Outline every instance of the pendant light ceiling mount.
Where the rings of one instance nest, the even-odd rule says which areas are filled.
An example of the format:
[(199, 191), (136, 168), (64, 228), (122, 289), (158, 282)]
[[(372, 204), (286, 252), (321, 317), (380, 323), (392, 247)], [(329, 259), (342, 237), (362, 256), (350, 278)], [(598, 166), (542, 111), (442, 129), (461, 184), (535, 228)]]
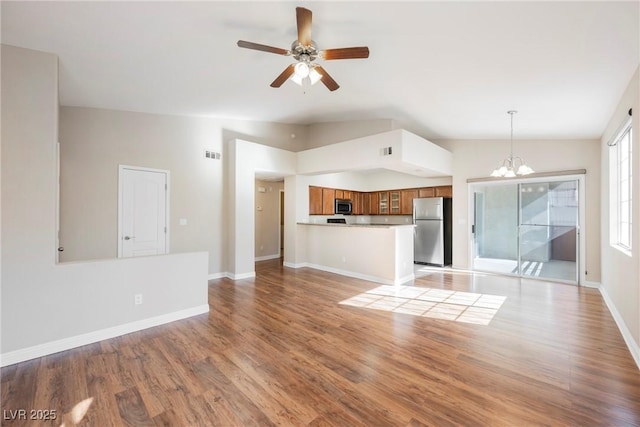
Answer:
[(510, 155), (505, 159), (503, 161), (500, 166), (493, 171), (490, 175), (492, 177), (502, 177), (511, 178), (511, 177), (528, 175), (535, 172), (533, 169), (526, 165), (525, 161), (521, 157), (513, 155), (513, 119), (515, 114), (517, 114), (517, 110), (510, 110), (506, 113), (510, 115), (511, 132), (510, 135)]

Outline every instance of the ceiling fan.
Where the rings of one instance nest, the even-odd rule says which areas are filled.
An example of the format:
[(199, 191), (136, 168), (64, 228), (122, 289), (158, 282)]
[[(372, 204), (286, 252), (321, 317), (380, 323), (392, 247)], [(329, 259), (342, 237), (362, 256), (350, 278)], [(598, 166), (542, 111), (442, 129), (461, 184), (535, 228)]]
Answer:
[(340, 87), (320, 64), (313, 63), (317, 59), (330, 60), (345, 59), (368, 58), (369, 54), (369, 47), (356, 47), (318, 50), (316, 44), (311, 38), (312, 12), (305, 8), (297, 7), (296, 11), (298, 38), (294, 40), (289, 50), (241, 40), (236, 43), (239, 47), (256, 50), (287, 56), (292, 56), (298, 62), (290, 65), (271, 83), (271, 87), (278, 88), (289, 78), (301, 86), (305, 81), (314, 84), (321, 81), (330, 91), (334, 91)]

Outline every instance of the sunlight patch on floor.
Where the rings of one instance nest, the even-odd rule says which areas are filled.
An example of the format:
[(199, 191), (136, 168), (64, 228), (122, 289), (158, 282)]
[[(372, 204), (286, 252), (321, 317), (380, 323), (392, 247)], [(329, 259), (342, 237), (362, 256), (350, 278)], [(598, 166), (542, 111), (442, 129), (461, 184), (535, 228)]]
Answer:
[(502, 296), (411, 286), (399, 286), (383, 285), (340, 302), (340, 304), (358, 307), (368, 308), (425, 317), (484, 325), (488, 325), (506, 299), (506, 297)]

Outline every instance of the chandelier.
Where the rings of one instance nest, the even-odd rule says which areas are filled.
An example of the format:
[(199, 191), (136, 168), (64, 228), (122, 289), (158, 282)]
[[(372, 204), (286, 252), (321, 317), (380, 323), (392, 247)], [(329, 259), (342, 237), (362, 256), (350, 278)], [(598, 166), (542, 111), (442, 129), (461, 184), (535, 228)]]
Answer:
[(506, 112), (510, 115), (511, 120), (510, 155), (489, 175), (492, 177), (508, 177), (506, 178), (525, 175), (529, 175), (535, 171), (527, 165), (521, 157), (515, 156), (513, 154), (513, 118), (517, 111), (515, 110), (510, 110)]

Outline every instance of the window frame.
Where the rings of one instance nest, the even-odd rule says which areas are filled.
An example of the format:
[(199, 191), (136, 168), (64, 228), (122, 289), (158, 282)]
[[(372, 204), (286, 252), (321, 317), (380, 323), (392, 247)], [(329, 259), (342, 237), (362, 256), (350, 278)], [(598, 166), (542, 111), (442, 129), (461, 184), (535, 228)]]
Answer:
[(631, 117), (622, 124), (609, 146), (615, 150), (610, 156), (610, 220), (610, 245), (631, 257), (633, 246), (633, 187), (633, 129)]

